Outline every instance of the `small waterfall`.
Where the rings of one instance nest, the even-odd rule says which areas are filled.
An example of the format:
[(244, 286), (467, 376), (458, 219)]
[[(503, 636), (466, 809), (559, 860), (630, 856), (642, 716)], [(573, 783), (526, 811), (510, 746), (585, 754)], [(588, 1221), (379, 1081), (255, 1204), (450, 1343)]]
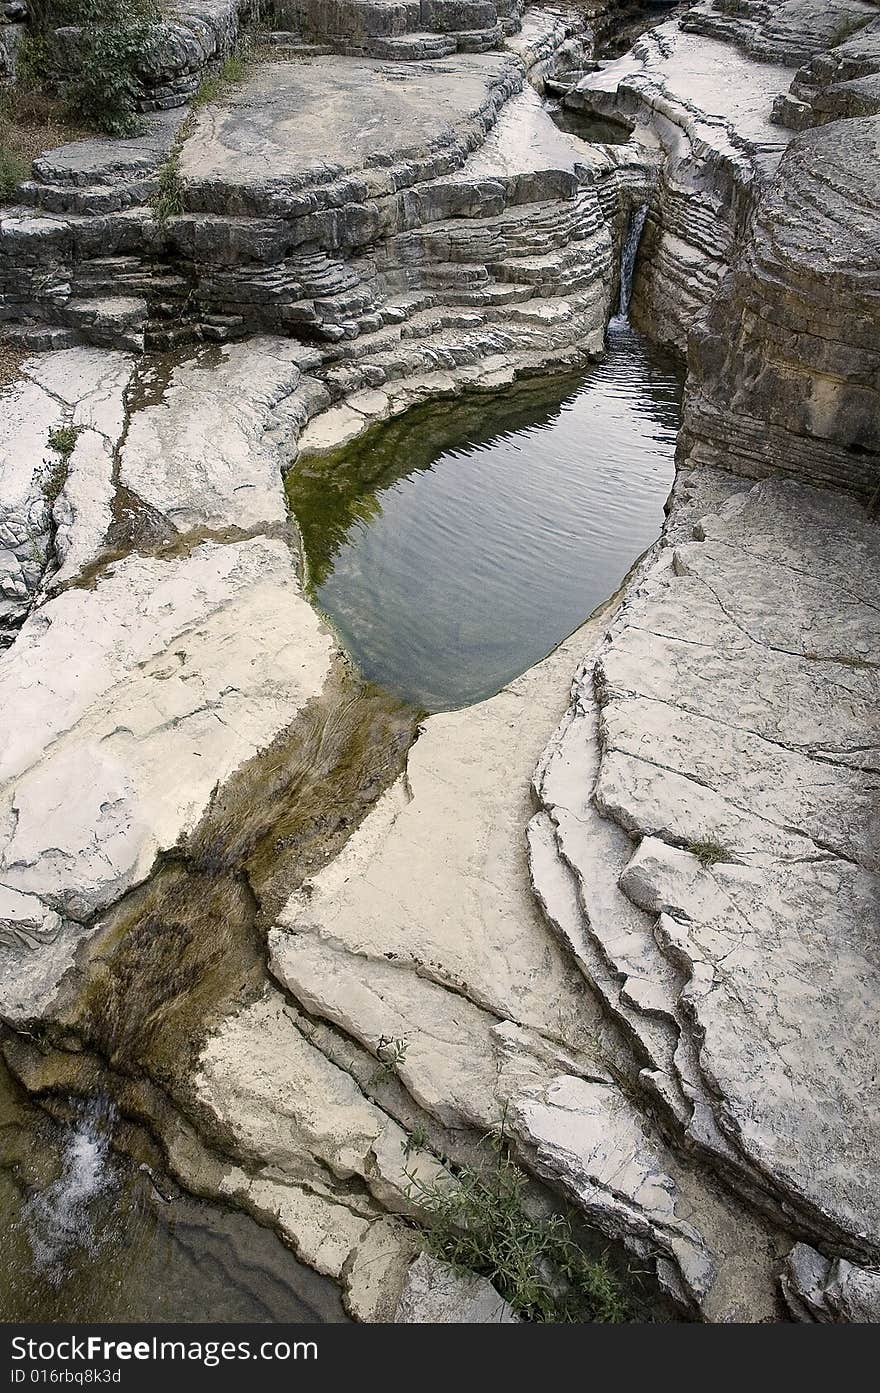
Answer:
[(64, 1256), (76, 1248), (92, 1252), (100, 1245), (101, 1235), (93, 1220), (92, 1203), (99, 1194), (113, 1190), (115, 1178), (110, 1151), (111, 1134), (115, 1111), (106, 1100), (97, 1098), (83, 1104), (77, 1118), (68, 1128), (62, 1161), (64, 1169), (58, 1179), (31, 1199), (22, 1213), (36, 1267), (56, 1286), (64, 1278)]
[(620, 281), (619, 319), (627, 319), (632, 293), (634, 270), (638, 251), (648, 212), (648, 204), (643, 204), (633, 211), (626, 231), (621, 254)]

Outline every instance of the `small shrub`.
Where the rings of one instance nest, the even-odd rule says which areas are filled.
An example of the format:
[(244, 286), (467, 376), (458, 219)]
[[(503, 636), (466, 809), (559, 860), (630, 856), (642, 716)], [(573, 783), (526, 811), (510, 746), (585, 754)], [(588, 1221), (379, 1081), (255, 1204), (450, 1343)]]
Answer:
[(64, 425), (49, 431), (48, 442), (51, 448), (57, 452), (65, 461), (69, 459), (74, 450), (79, 433), (79, 428), (72, 425)]
[(427, 1249), (459, 1270), (484, 1275), (521, 1316), (530, 1321), (564, 1323), (600, 1322), (619, 1323), (631, 1318), (630, 1307), (605, 1259), (589, 1257), (575, 1239), (569, 1219), (560, 1213), (536, 1219), (526, 1209), (527, 1176), (508, 1156), (503, 1137), (495, 1142), (493, 1159), (484, 1171), (465, 1166), (458, 1174), (456, 1187), (443, 1182), (427, 1184), (410, 1175), (410, 1192), (431, 1220), (425, 1238)]
[[(141, 89), (139, 74), (156, 53), (160, 31), (160, 12), (154, 0), (61, 0), (55, 7), (57, 17), (65, 24), (79, 27), (81, 31), (78, 47), (76, 70), (70, 74), (60, 74), (57, 79), (61, 92), (70, 106), (105, 133), (119, 137), (135, 135), (143, 125), (137, 109)], [(50, 48), (49, 65), (58, 74), (58, 58)]]
[(0, 145), (0, 202), (7, 202), (13, 198), (19, 184), (29, 177), (30, 168), (28, 162), (15, 152)]

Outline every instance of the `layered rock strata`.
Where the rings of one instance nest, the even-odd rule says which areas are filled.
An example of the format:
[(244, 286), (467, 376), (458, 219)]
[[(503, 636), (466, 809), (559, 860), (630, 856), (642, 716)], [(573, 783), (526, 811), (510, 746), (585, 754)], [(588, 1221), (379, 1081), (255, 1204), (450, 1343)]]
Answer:
[(875, 116), (831, 122), (794, 139), (770, 118), (785, 103), (793, 72), (786, 64), (810, 54), (817, 71), (838, 59), (822, 45), (854, 31), (869, 53), (877, 31), (876, 7), (864, 4), (814, 5), (756, 5), (754, 18), (743, 19), (744, 7), (697, 5), (677, 23), (662, 26), (638, 42), (632, 54), (567, 89), (564, 104), (625, 120), (642, 143), (658, 141), (663, 152), (658, 183), (651, 197), (632, 307), (636, 322), (688, 354), (689, 375), (680, 459), (758, 477), (781, 472), (871, 498), (877, 483), (880, 409), (877, 393), (880, 263), (877, 169), (880, 122)]
[(876, 1108), (872, 1035), (877, 986), (877, 614), (878, 537), (857, 503), (776, 481), (737, 495), (670, 541), (629, 597), (600, 650), (575, 684), (575, 705), (545, 756), (536, 784), (543, 810), (532, 826), (535, 885), (559, 932), (569, 938), (567, 888), (573, 882), (581, 902), (574, 948), (586, 974), (632, 1037), (644, 1061), (641, 1078), (684, 1141), (753, 1199), (834, 1252), (869, 1263), (877, 1260)]
[(692, 462), (718, 465), (754, 477), (779, 473), (851, 490), (869, 502), (877, 487), (880, 465), (880, 193), (876, 176), (880, 157), (880, 118), (844, 120), (801, 135), (786, 153), (772, 188), (758, 206), (743, 252), (690, 339), (688, 388), (681, 451)]
[[(510, 1318), (491, 1289), (457, 1286), (417, 1255), (418, 1185), (447, 1185), (500, 1126), (548, 1212), (562, 1195), (649, 1271), (680, 1310), (706, 1320), (867, 1319), (875, 1312), (879, 1247), (874, 1017), (877, 995), (878, 543), (859, 501), (790, 480), (744, 481), (789, 458), (803, 476), (866, 488), (841, 460), (868, 459), (874, 437), (842, 438), (870, 415), (874, 205), (860, 152), (873, 127), (859, 122), (853, 167), (825, 159), (837, 126), (790, 139), (767, 117), (805, 53), (771, 47), (760, 64), (698, 26), (663, 25), (621, 64), (570, 81), (569, 103), (625, 119), (636, 135), (622, 146), (588, 145), (558, 132), (525, 76), (543, 81), (569, 22), (533, 15), (507, 54), (446, 57), (427, 70), (354, 58), (269, 67), (182, 133), (167, 115), (109, 164), (102, 145), (57, 151), (0, 228), (5, 312), (41, 343), (85, 335), (103, 345), (29, 357), (8, 393), (8, 635), (25, 620), (0, 666), (4, 711), (0, 935), (6, 1058), (37, 1095), (102, 1087), (161, 1140), (167, 1165), (186, 1186), (246, 1208), (340, 1286), (358, 1319)], [(687, 436), (664, 539), (631, 576), (622, 599), (488, 703), (428, 720), (407, 756), (413, 722), (359, 685), (300, 589), (279, 476), (297, 448), (334, 445), (420, 397), (491, 385), (599, 350), (613, 304), (624, 212), (634, 199), (652, 204), (635, 306), (667, 342), (692, 341)], [(187, 210), (159, 227), (144, 204), (168, 151), (180, 164)], [(130, 356), (161, 320), (169, 341), (193, 331), (219, 341), (185, 360)], [(788, 360), (770, 362), (768, 328), (737, 307), (763, 293)], [(832, 336), (824, 351), (791, 316), (798, 290)], [(822, 244), (854, 312), (815, 291)], [(784, 6), (697, 6), (702, 15), (762, 20)], [(368, 93), (385, 123), (359, 147), (355, 115)], [(733, 427), (762, 420), (767, 453), (750, 457)], [(709, 340), (736, 322), (744, 370)], [(74, 428), (74, 447), (56, 462), (48, 439), (58, 426)], [(286, 101), (295, 94), (303, 115), (294, 159)], [(727, 454), (711, 432), (733, 402)], [(25, 554), (31, 511), (41, 529), (33, 562)], [(337, 124), (321, 121), (330, 81)]]
[[(34, 207), (8, 208), (0, 221), (0, 313), (24, 341), (39, 347), (82, 339), (118, 346), (169, 345), (193, 335), (218, 341), (257, 330), (288, 333), (323, 345), (326, 362), (419, 350), (437, 327), (484, 329), (483, 341), (511, 319), (526, 336), (531, 312), (514, 308), (535, 301), (580, 290), (586, 316), (606, 266), (596, 250), (605, 233), (592, 179), (579, 174), (576, 149), (556, 150), (521, 150), (520, 166), (467, 177), (467, 158), (484, 140), (505, 103), (524, 89), (527, 71), (552, 54), (570, 30), (558, 17), (538, 15), (514, 55), (464, 56), (419, 68), (339, 58), (261, 65), (223, 107), (207, 107), (177, 151), (178, 117), (153, 117), (148, 134), (117, 147), (95, 144), (67, 147), (37, 162), (34, 180), (19, 191)], [(146, 201), (154, 195), (163, 161), (176, 160), (185, 212), (158, 223)], [(375, 115), (365, 127), (360, 115), (365, 103)], [(568, 205), (557, 227), (560, 201)], [(580, 324), (568, 336), (584, 337)]]
[(669, 22), (640, 38), (630, 53), (564, 88), (563, 106), (618, 120), (632, 131), (631, 145), (655, 151), (660, 174), (644, 195), (648, 210), (631, 307), (635, 324), (684, 353), (690, 327), (713, 300), (736, 255), (755, 206), (774, 174), (791, 134), (770, 123), (772, 103), (789, 85), (793, 70), (776, 62), (755, 61), (720, 40), (686, 32), (679, 22)]

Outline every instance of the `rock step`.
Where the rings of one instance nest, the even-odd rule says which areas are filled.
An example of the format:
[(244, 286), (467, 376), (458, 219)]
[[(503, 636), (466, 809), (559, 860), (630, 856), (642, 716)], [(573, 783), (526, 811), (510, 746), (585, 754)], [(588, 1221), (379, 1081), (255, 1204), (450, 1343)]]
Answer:
[[(378, 36), (371, 38), (366, 45), (354, 44), (348, 40), (343, 41), (344, 52), (356, 55), (364, 53), (374, 57), (410, 61), (436, 59), (448, 56), (456, 52), (458, 45), (455, 35), (413, 32), (398, 36)], [(486, 46), (493, 47), (493, 43)]]
[(82, 335), (70, 328), (33, 322), (5, 323), (2, 330), (3, 342), (38, 352), (51, 351), (81, 346), (84, 341)]
[(329, 44), (320, 44), (304, 42), (292, 41), (290, 42), (272, 43), (272, 61), (294, 61), (301, 59), (320, 57), (331, 55), (338, 50)]
[(82, 338), (99, 346), (117, 347), (121, 345), (136, 351), (142, 351), (144, 344), (144, 329), (148, 311), (146, 300), (127, 297), (68, 299), (58, 315), (69, 327), (78, 331)]
[(157, 183), (154, 177), (122, 185), (95, 185), (82, 187), (64, 183), (45, 183), (27, 179), (17, 187), (17, 197), (23, 205), (40, 209), (52, 214), (75, 213), (89, 215), (99, 215), (145, 204), (156, 190)]

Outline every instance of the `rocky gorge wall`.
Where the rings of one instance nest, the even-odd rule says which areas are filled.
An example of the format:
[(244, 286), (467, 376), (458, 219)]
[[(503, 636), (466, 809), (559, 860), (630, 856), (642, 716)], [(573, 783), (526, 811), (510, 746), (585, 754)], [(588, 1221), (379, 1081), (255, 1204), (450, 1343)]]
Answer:
[(649, 129), (664, 151), (656, 192), (651, 200), (632, 306), (635, 322), (688, 355), (688, 384), (680, 453), (683, 462), (721, 467), (756, 479), (776, 472), (852, 491), (868, 501), (876, 488), (878, 469), (878, 353), (877, 141), (880, 123), (859, 97), (847, 105), (840, 85), (840, 119), (829, 125), (830, 111), (793, 109), (788, 93), (805, 90), (805, 70), (829, 84), (851, 71), (866, 73), (874, 61), (880, 22), (873, 4), (817, 5), (795, 0), (779, 5), (731, 5), (719, 0), (689, 8), (676, 31), (662, 28), (640, 40), (625, 59), (579, 81), (565, 96), (567, 104), (622, 119), (637, 131)]
[[(0, 226), (5, 314), (22, 361), (3, 402), (6, 590), (0, 932), (5, 1058), (47, 1107), (64, 1092), (106, 1088), (187, 1187), (246, 1208), (342, 1288), (358, 1319), (426, 1319), (426, 1295), (412, 1182), (451, 1184), (486, 1132), (503, 1125), (546, 1213), (563, 1196), (643, 1267), (680, 1312), (705, 1320), (876, 1319), (880, 1246), (876, 1208), (877, 534), (859, 501), (802, 479), (864, 491), (871, 452), (877, 227), (864, 135), (847, 143), (833, 122), (798, 135), (769, 121), (805, 52), (750, 52), (742, 21), (781, 24), (790, 6), (699, 5), (593, 72), (573, 18), (531, 11), (503, 53), (450, 55), (427, 68), (336, 54), (267, 65), (184, 129), (163, 114), (139, 143), (71, 147), (46, 158)], [(279, 475), (297, 451), (327, 449), (424, 397), (495, 385), (599, 352), (618, 297), (620, 247), (639, 205), (650, 205), (632, 306), (641, 324), (690, 353), (685, 430), (665, 534), (611, 603), (547, 659), (489, 701), (424, 722), (358, 680), (303, 592)], [(572, 108), (621, 118), (635, 134), (620, 145), (574, 140), (552, 124), (540, 86)], [(147, 201), (173, 149), (186, 204), (162, 226)], [(59, 425), (78, 429), (66, 459), (49, 442)], [(510, 1315), (483, 1289), (480, 1319)], [(853, 300), (824, 293), (829, 265)], [(176, 355), (141, 353), (145, 343), (183, 344)], [(358, 138), (366, 95), (378, 126)], [(381, 1042), (407, 1043), (390, 1068)]]

